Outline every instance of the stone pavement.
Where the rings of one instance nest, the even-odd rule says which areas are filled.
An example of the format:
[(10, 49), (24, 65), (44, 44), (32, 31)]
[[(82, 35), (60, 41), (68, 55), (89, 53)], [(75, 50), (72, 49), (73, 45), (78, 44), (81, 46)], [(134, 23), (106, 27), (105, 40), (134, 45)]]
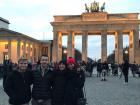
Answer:
[[(129, 77), (129, 81), (128, 85), (124, 85), (123, 82), (123, 78), (113, 77), (111, 76), (107, 78), (107, 81), (99, 81), (102, 79), (95, 77), (97, 76), (92, 76), (94, 77), (87, 77), (85, 85), (86, 89), (88, 104), (89, 105), (140, 105), (140, 78), (136, 77), (138, 78)], [(4, 92), (2, 88), (2, 86), (0, 86), (0, 100), (0, 105), (8, 105), (7, 101), (8, 99), (7, 95)], [(0, 80), (0, 85), (1, 85), (2, 80)]]
[(129, 81), (128, 85), (124, 85), (123, 82), (124, 82), (123, 78), (113, 77), (109, 77), (108, 76), (107, 81), (99, 81), (102, 79), (95, 77), (91, 77), (93, 78), (88, 78), (86, 82), (86, 89), (88, 102), (89, 104), (87, 105), (140, 105), (140, 78), (137, 78), (129, 77)]

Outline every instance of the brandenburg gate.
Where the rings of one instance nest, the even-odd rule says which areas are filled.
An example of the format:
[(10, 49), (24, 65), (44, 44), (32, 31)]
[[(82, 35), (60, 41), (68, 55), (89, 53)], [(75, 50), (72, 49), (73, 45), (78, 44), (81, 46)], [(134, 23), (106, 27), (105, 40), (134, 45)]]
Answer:
[(83, 13), (80, 15), (78, 15), (54, 16), (54, 21), (50, 23), (53, 27), (53, 53), (52, 58), (54, 62), (57, 62), (61, 60), (62, 58), (62, 36), (64, 35), (68, 35), (67, 55), (67, 57), (74, 57), (74, 39), (75, 35), (82, 35), (82, 60), (87, 61), (87, 45), (88, 35), (100, 35), (101, 37), (101, 60), (102, 62), (107, 61), (107, 35), (114, 35), (115, 39), (115, 62), (120, 63), (124, 62), (123, 61), (123, 35), (126, 35), (126, 33), (129, 37), (129, 61), (130, 63), (134, 63), (134, 62), (138, 63), (140, 62), (139, 57), (140, 48), (139, 43), (139, 27), (140, 21), (138, 18), (138, 13), (129, 13), (109, 14), (106, 12), (102, 12), (104, 11), (100, 12), (89, 12)]

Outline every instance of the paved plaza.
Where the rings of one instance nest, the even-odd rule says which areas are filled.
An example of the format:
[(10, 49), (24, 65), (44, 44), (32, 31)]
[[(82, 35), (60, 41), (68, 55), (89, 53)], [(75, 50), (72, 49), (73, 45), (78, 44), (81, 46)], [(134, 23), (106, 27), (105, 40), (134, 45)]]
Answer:
[[(95, 76), (91, 77), (87, 77), (86, 82), (86, 89), (87, 95), (88, 105), (140, 105), (140, 78), (136, 77), (136, 78), (131, 77), (130, 75), (129, 80), (129, 81), (128, 85), (123, 84), (123, 78), (113, 77), (111, 76), (107, 78), (107, 81), (103, 82), (104, 81), (100, 81), (100, 78)], [(8, 105), (7, 100), (8, 102), (8, 98), (7, 96), (4, 92), (2, 86), (2, 80), (0, 80), (0, 105)]]

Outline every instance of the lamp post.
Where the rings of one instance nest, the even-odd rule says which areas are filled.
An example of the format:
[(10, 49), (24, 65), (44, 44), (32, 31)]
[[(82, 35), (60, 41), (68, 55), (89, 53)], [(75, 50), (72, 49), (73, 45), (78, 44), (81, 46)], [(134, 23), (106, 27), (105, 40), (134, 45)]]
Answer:
[(65, 49), (63, 51), (63, 55), (65, 56), (63, 56), (66, 60), (67, 58), (67, 50)]
[(125, 54), (128, 54), (128, 51), (126, 49)]
[(66, 49), (62, 52), (65, 54), (67, 54), (67, 50)]
[(129, 60), (129, 54), (128, 49), (129, 48), (125, 49), (124, 54), (125, 52), (125, 60)]

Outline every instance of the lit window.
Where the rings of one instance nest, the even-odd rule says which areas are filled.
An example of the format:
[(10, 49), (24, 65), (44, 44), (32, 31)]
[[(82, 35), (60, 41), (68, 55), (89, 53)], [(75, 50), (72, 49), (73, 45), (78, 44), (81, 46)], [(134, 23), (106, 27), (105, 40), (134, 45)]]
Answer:
[(23, 51), (24, 47), (22, 44), (22, 49)]
[(5, 44), (5, 49), (8, 49), (8, 44)]

